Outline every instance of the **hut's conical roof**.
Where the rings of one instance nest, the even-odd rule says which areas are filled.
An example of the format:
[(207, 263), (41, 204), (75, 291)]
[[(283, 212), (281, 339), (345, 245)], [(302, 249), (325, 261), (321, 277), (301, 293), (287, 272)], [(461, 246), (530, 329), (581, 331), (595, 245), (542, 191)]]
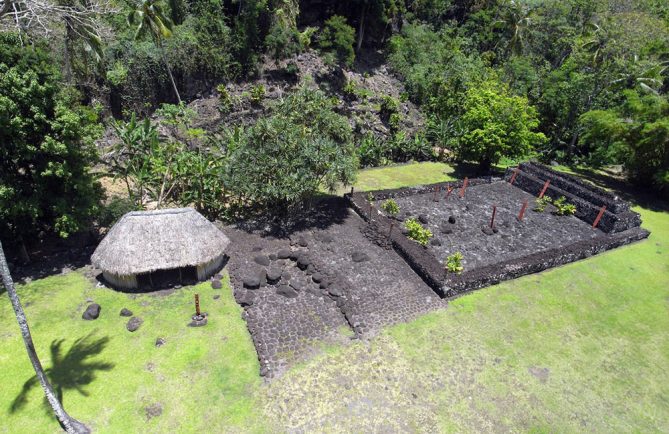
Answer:
[(91, 259), (94, 266), (104, 271), (119, 275), (128, 275), (204, 264), (220, 256), (231, 241), (213, 224), (192, 208), (181, 208), (150, 211), (138, 211), (125, 214), (112, 228), (96, 249)]

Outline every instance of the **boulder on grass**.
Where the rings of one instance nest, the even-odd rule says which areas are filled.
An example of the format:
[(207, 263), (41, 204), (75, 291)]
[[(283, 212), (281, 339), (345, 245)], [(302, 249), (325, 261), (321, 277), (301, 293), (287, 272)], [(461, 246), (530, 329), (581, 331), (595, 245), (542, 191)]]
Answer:
[(142, 318), (136, 317), (132, 317), (128, 322), (126, 325), (126, 329), (131, 332), (134, 332), (139, 329), (139, 328), (143, 322)]
[(93, 303), (88, 306), (85, 311), (82, 315), (82, 319), (87, 320), (94, 320), (98, 318), (100, 313), (101, 308), (99, 304)]
[(133, 316), (133, 312), (126, 308), (122, 308), (119, 315), (123, 317), (129, 317)]
[(155, 341), (155, 345), (156, 347), (160, 347), (164, 345), (165, 345), (166, 341), (164, 338), (157, 338), (156, 343)]
[(222, 282), (219, 280), (212, 280), (211, 283), (212, 288), (215, 289), (221, 289), (222, 287)]

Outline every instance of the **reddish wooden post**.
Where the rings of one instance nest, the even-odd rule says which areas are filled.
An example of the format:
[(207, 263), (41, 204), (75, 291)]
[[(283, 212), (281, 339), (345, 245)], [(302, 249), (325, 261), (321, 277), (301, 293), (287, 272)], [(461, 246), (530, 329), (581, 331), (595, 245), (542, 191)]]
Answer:
[(494, 222), (496, 214), (496, 205), (493, 205), (493, 210), (491, 219), (490, 224), (490, 228), (494, 228)]
[(521, 208), (520, 212), (518, 216), (518, 218), (521, 222), (523, 220), (524, 214), (528, 205), (528, 200), (525, 200)]
[(519, 167), (516, 167), (514, 170), (514, 171), (511, 178), (510, 179), (510, 183), (512, 186), (519, 172)]
[(465, 177), (460, 193), (460, 198), (462, 198), (464, 197), (466, 188), (468, 184), (468, 177)]
[(606, 205), (603, 205), (600, 210), (596, 218), (593, 223), (592, 228), (595, 229), (598, 225), (606, 210)]
[(389, 238), (391, 237), (394, 225), (394, 222), (392, 221), (391, 220), (390, 225), (388, 236)]
[(438, 195), (440, 188), (440, 186), (438, 185), (434, 187), (433, 200), (435, 202), (436, 202), (440, 199), (438, 199)]
[(196, 315), (199, 316), (201, 315), (199, 299), (199, 294), (195, 294), (195, 301)]
[(547, 180), (544, 185), (538, 197), (540, 200), (544, 195), (549, 186), (550, 182), (550, 180)]
[(454, 187), (452, 186), (447, 186), (447, 193), (445, 197), (445, 199), (448, 199), (450, 195), (454, 189)]

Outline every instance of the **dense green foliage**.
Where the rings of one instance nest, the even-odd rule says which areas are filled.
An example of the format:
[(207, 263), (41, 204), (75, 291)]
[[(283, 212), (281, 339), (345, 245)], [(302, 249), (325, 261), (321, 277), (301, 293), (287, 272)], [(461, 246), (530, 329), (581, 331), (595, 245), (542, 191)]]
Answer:
[[(123, 181), (135, 206), (141, 208), (149, 201), (157, 202), (157, 207), (167, 202), (186, 206), (192, 205), (211, 218), (242, 211), (289, 206), (301, 201), (322, 188), (333, 191), (339, 183), (350, 183), (354, 178), (357, 161), (352, 142), (352, 131), (345, 118), (333, 112), (333, 102), (321, 92), (304, 86), (272, 107), (270, 115), (261, 119), (252, 126), (227, 131), (220, 137), (206, 136), (203, 131), (191, 127), (193, 112), (182, 105), (165, 105), (158, 111), (159, 119), (157, 123), (146, 118), (140, 122), (134, 114), (127, 122), (117, 123), (116, 129), (119, 141), (111, 159), (110, 169), (114, 176)], [(159, 138), (158, 126), (172, 131), (168, 138)], [(195, 146), (195, 141), (208, 143), (208, 147)]]
[(338, 183), (350, 183), (354, 178), (357, 162), (353, 146), (351, 129), (346, 119), (333, 111), (333, 102), (321, 92), (303, 87), (298, 91), (277, 104), (270, 117), (261, 119), (254, 125), (230, 136), (231, 155), (228, 164), (226, 178), (230, 187), (244, 201), (249, 201), (255, 204), (273, 207), (294, 203), (307, 197), (323, 187), (333, 192)]
[[(125, 182), (131, 207), (170, 204), (193, 205), (211, 217), (296, 202), (315, 191), (349, 181), (357, 159), (361, 166), (436, 159), (478, 163), (483, 171), (506, 159), (534, 158), (594, 166), (621, 165), (631, 181), (666, 192), (669, 178), (668, 112), (669, 68), (669, 4), (655, 1), (569, 0), (458, 2), (439, 0), (350, 0), (335, 2), (284, 0), (140, 0), (110, 4), (108, 8), (75, 0), (48, 11), (41, 18), (0, 14), (2, 29), (21, 29), (18, 37), (3, 32), (2, 117), (2, 146), (10, 150), (2, 175), (3, 229), (15, 239), (45, 231), (66, 235), (81, 228), (96, 215), (100, 192), (89, 172), (97, 159), (90, 142), (101, 127), (96, 112), (116, 118), (105, 123), (116, 128), (118, 146), (106, 160), (116, 178)], [(193, 120), (185, 105), (168, 105), (213, 94), (219, 96), (218, 109), (222, 115), (242, 119), (203, 131), (192, 128)], [(309, 95), (298, 87), (307, 74), (312, 56), (297, 56), (313, 46), (324, 59), (327, 70), (315, 72), (313, 84), (327, 93)], [(374, 75), (385, 60), (404, 84), (404, 91), (390, 93)], [(82, 7), (93, 7), (93, 13), (77, 19)], [(279, 92), (271, 80), (284, 80)], [(419, 117), (407, 99), (423, 113)], [(373, 125), (377, 114), (383, 125)], [(271, 63), (277, 70), (264, 73)]]
[(542, 143), (545, 139), (544, 134), (533, 131), (538, 125), (535, 111), (528, 103), (525, 97), (510, 95), (505, 85), (495, 80), (490, 79), (474, 87), (469, 88), (465, 94), (463, 104), (463, 113), (457, 120), (453, 147), (459, 159), (478, 161), (484, 169), (489, 169), (491, 165), (499, 162), (502, 157), (516, 158), (529, 155), (534, 146)]
[(347, 23), (345, 18), (339, 15), (335, 15), (327, 20), (319, 38), (319, 45), (322, 50), (331, 52), (335, 54), (339, 61), (344, 63), (351, 67), (355, 58), (355, 53), (353, 47), (355, 40), (355, 30)]
[(651, 94), (641, 95), (635, 91), (630, 90), (625, 92), (625, 102), (616, 108), (607, 110), (594, 110), (581, 115), (581, 123), (584, 129), (583, 143), (591, 147), (593, 156), (606, 163), (622, 162), (633, 177), (642, 185), (654, 185), (663, 189), (669, 188), (669, 102), (666, 97)]
[(50, 61), (42, 47), (22, 48), (18, 36), (0, 33), (0, 155), (0, 237), (14, 241), (32, 238), (41, 231), (52, 231), (64, 237), (85, 227), (96, 213), (101, 191), (89, 169), (97, 157), (92, 141), (100, 132), (95, 111), (79, 105), (75, 91), (59, 86), (59, 72)]

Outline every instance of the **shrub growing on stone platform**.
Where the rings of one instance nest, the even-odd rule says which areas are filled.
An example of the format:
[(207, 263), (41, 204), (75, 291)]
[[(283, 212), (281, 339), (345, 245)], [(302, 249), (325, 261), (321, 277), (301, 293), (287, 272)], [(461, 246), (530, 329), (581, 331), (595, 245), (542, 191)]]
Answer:
[(462, 272), (464, 268), (462, 262), (463, 257), (462, 253), (458, 251), (448, 256), (446, 260), (445, 267), (448, 273), (456, 273), (458, 274)]
[(427, 246), (430, 239), (433, 235), (430, 229), (424, 228), (416, 219), (412, 218), (405, 221), (405, 226), (408, 231), (407, 236), (417, 242), (423, 246)]
[(576, 205), (566, 202), (566, 197), (562, 196), (553, 202), (553, 204), (557, 209), (556, 214), (561, 216), (568, 215), (574, 215), (576, 211)]
[(393, 217), (397, 215), (400, 211), (400, 208), (396, 201), (392, 199), (387, 199), (382, 205), (382, 209), (389, 215)]
[(536, 199), (535, 206), (533, 209), (536, 212), (544, 212), (547, 205), (551, 204), (551, 198), (547, 196), (544, 196), (544, 197)]

